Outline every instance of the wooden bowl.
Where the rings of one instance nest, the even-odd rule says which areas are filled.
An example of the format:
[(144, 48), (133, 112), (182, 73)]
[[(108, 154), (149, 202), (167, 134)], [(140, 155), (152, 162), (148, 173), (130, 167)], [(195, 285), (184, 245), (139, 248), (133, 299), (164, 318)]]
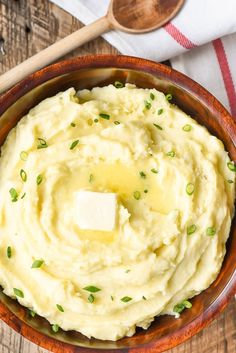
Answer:
[[(139, 87), (156, 88), (166, 93), (171, 93), (174, 98), (174, 102), (184, 111), (189, 114), (201, 124), (205, 125), (211, 132), (224, 142), (225, 147), (229, 152), (231, 160), (236, 160), (236, 124), (234, 120), (225, 109), (212, 95), (191, 79), (168, 67), (157, 63), (133, 57), (105, 55), (95, 55), (76, 58), (55, 64), (33, 74), (21, 82), (0, 98), (0, 144), (2, 144), (11, 128), (15, 125), (28, 110), (44, 99), (72, 86), (78, 89), (102, 86), (118, 81), (134, 83)], [(40, 317), (31, 318), (26, 309), (18, 304), (18, 302), (7, 297), (0, 290), (0, 317), (11, 327), (33, 342), (56, 353), (62, 352), (67, 353), (83, 352), (94, 353), (99, 350), (120, 353), (162, 352), (181, 343), (198, 332), (211, 322), (226, 306), (230, 299), (236, 292), (236, 263), (235, 259), (236, 241), (236, 228), (234, 219), (231, 229), (231, 234), (227, 244), (227, 251), (221, 272), (213, 284), (206, 290), (192, 300), (193, 306), (191, 310), (185, 310), (179, 319), (169, 316), (158, 317), (147, 331), (138, 329), (135, 335), (129, 338), (124, 338), (116, 342), (89, 339), (82, 335), (72, 331), (66, 332), (60, 331), (56, 334), (52, 334), (51, 327), (47, 321)]]

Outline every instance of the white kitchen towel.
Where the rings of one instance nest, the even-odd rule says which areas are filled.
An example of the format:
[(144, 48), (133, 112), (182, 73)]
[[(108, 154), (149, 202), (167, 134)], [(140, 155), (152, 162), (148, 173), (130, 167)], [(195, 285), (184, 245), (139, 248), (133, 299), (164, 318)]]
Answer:
[[(174, 19), (162, 28), (149, 33), (137, 35), (124, 33), (119, 31), (112, 31), (103, 35), (106, 40), (115, 47), (123, 54), (136, 56), (158, 61), (170, 59), (173, 67), (191, 77), (204, 86), (220, 100), (236, 118), (236, 93), (235, 89), (236, 85), (236, 0), (185, 0), (184, 6)], [(85, 24), (88, 24), (105, 15), (109, 4), (109, 0), (51, 0), (56, 4), (72, 14)]]

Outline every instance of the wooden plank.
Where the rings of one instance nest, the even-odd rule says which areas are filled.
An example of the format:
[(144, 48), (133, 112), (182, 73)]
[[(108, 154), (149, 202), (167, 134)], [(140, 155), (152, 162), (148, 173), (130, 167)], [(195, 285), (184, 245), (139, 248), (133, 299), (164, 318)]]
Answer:
[[(47, 0), (0, 0), (0, 35), (5, 41), (6, 56), (0, 58), (0, 74), (13, 67), (27, 58), (51, 44), (57, 40), (66, 36), (82, 26), (80, 22), (64, 11)], [(233, 300), (225, 312), (207, 328), (194, 337), (190, 340), (178, 347), (169, 351), (169, 353), (236, 353), (236, 304)], [(2, 322), (0, 322), (0, 353), (47, 353), (47, 351), (37, 346), (23, 338), (12, 330)], [(117, 53), (119, 52), (100, 37), (69, 54), (66, 57), (97, 53)]]

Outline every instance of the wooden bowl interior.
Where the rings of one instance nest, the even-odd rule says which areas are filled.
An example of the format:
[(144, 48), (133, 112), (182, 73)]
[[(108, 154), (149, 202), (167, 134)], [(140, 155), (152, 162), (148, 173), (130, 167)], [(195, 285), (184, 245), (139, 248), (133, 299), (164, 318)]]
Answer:
[[(53, 95), (72, 86), (77, 89), (90, 88), (97, 86), (103, 86), (112, 83), (117, 80), (136, 84), (138, 87), (149, 88), (154, 88), (173, 95), (173, 101), (184, 111), (189, 114), (201, 124), (207, 126), (210, 132), (222, 140), (232, 159), (236, 161), (235, 137), (229, 126), (226, 118), (222, 120), (220, 114), (214, 114), (212, 109), (207, 108), (203, 101), (190, 92), (187, 88), (183, 89), (179, 84), (171, 82), (160, 73), (153, 74), (138, 70), (114, 68), (94, 68), (74, 71), (49, 80), (34, 88), (21, 97), (4, 112), (0, 120), (0, 144), (2, 144), (11, 128), (33, 107), (45, 98)], [(227, 244), (227, 252), (221, 272), (216, 281), (206, 290), (192, 300), (193, 306), (191, 310), (185, 310), (178, 320), (170, 316), (157, 317), (147, 331), (139, 329), (133, 337), (122, 339), (116, 342), (102, 341), (94, 339), (90, 340), (81, 334), (72, 331), (68, 332), (61, 331), (56, 335), (52, 333), (49, 323), (44, 319), (38, 316), (34, 318), (30, 317), (27, 310), (18, 304), (18, 302), (7, 297), (0, 290), (0, 300), (6, 307), (26, 324), (47, 336), (63, 342), (67, 342), (75, 346), (94, 348), (94, 353), (98, 349), (107, 349), (111, 352), (116, 349), (127, 348), (133, 348), (131, 352), (136, 352), (135, 347), (146, 344), (153, 344), (159, 340), (161, 349), (165, 348), (163, 339), (174, 340), (173, 333), (180, 334), (187, 324), (191, 330), (193, 321), (200, 317), (203, 322), (205, 314), (217, 310), (221, 301), (219, 312), (226, 305), (230, 281), (235, 280), (236, 262), (233, 252), (236, 248), (235, 222), (234, 220), (230, 238)], [(15, 329), (21, 332), (21, 325), (18, 321)], [(81, 352), (80, 348), (73, 348), (72, 352)], [(8, 323), (13, 327), (12, 320), (8, 319)], [(192, 330), (198, 331), (201, 327), (196, 327)], [(175, 345), (169, 341), (169, 347)], [(184, 336), (179, 341), (184, 340)]]

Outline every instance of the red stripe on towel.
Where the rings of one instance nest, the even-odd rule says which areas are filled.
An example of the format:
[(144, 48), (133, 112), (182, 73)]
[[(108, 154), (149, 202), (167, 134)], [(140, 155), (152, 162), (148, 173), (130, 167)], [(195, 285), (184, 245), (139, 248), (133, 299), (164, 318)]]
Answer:
[(189, 39), (176, 27), (170, 22), (163, 27), (167, 32), (168, 32), (171, 37), (183, 47), (186, 49), (191, 49), (197, 47), (197, 45), (195, 44)]
[(228, 99), (232, 115), (236, 117), (236, 93), (229, 65), (224, 47), (221, 39), (217, 39), (213, 41), (213, 45), (219, 64), (224, 83), (227, 94)]

